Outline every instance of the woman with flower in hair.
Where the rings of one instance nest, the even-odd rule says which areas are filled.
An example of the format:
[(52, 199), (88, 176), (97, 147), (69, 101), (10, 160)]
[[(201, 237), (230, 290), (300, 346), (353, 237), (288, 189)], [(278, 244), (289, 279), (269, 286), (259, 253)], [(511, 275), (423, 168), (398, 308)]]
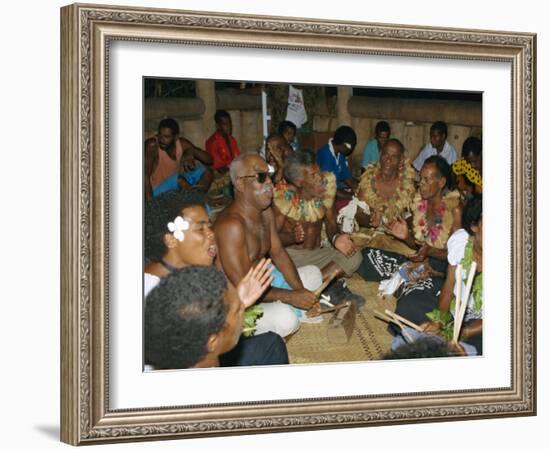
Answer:
[[(161, 279), (182, 268), (195, 265), (212, 266), (217, 255), (217, 248), (209, 217), (205, 209), (202, 194), (191, 190), (165, 192), (145, 205), (145, 249), (144, 292), (145, 298), (157, 285)], [(277, 334), (269, 332), (261, 335), (241, 339), (234, 350), (220, 358), (221, 366), (282, 364), (289, 362), (284, 342)], [(252, 306), (272, 282), (270, 259), (262, 259), (256, 266), (251, 268), (247, 274), (236, 287), (238, 295), (245, 309)]]

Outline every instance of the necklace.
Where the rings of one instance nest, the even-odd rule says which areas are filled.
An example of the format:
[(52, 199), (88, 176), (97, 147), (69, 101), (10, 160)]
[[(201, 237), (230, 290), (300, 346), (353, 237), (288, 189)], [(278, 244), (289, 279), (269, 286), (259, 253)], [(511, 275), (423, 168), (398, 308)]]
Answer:
[(162, 259), (160, 259), (159, 262), (163, 267), (171, 273), (172, 273), (179, 269), (178, 268), (170, 264)]
[(410, 208), (415, 192), (414, 180), (415, 172), (408, 160), (405, 160), (403, 166), (399, 171), (395, 191), (389, 198), (382, 197), (379, 190), (376, 185), (376, 180), (380, 173), (380, 163), (370, 164), (361, 177), (358, 192), (358, 198), (368, 204), (369, 208), (381, 211), (388, 221), (392, 221)]
[(333, 173), (323, 172), (323, 181), (325, 188), (325, 192), (321, 198), (305, 198), (297, 192), (287, 183), (283, 181), (277, 183), (274, 189), (274, 196), (273, 201), (276, 208), (285, 216), (297, 221), (316, 222), (324, 217), (327, 209), (331, 208), (334, 201), (336, 189), (336, 179)]
[(428, 201), (421, 198), (420, 194), (417, 194), (413, 203), (413, 227), (415, 239), (429, 244), (429, 245), (439, 249), (444, 249), (448, 240), (453, 223), (453, 216), (452, 211), (458, 205), (459, 195), (457, 191), (446, 192), (440, 203), (435, 209), (432, 216), (428, 216)]

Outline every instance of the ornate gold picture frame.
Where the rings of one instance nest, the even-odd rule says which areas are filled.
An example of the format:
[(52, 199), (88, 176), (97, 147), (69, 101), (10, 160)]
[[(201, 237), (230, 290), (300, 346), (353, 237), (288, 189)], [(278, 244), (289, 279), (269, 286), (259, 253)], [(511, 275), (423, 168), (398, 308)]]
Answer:
[[(74, 445), (92, 443), (306, 430), (403, 423), (534, 415), (536, 411), (536, 235), (535, 74), (536, 36), (532, 34), (347, 22), (343, 23), (307, 19), (253, 16), (76, 4), (61, 9), (61, 414), (61, 440)], [(472, 389), (375, 395), (338, 396), (308, 397), (234, 403), (196, 404), (189, 406), (134, 409), (115, 409), (110, 405), (109, 330), (109, 193), (110, 177), (117, 175), (109, 170), (109, 50), (115, 41), (153, 42), (164, 45), (186, 44), (359, 55), (399, 56), (429, 59), (507, 62), (511, 67), (510, 93), (512, 101), (510, 123), (502, 125), (511, 139), (511, 269), (509, 275), (511, 294), (510, 386), (505, 388)]]

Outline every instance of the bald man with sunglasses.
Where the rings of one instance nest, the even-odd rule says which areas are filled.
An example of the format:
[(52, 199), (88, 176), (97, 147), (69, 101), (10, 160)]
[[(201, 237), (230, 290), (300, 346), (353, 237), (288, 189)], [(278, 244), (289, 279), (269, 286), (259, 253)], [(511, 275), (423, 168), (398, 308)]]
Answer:
[(218, 250), (217, 264), (225, 273), (232, 283), (240, 281), (252, 266), (257, 264), (263, 257), (270, 256), (276, 269), (274, 282), (262, 299), (264, 315), (258, 320), (256, 334), (271, 331), (285, 337), (298, 330), (301, 321), (307, 321), (304, 311), (320, 307), (317, 298), (311, 291), (319, 287), (322, 282), (322, 276), (318, 267), (308, 266), (297, 270), (282, 244), (278, 234), (272, 209), (273, 187), (267, 162), (261, 157), (255, 154), (245, 154), (236, 158), (229, 167), (235, 195), (234, 201), (221, 213), (216, 221), (214, 228)]

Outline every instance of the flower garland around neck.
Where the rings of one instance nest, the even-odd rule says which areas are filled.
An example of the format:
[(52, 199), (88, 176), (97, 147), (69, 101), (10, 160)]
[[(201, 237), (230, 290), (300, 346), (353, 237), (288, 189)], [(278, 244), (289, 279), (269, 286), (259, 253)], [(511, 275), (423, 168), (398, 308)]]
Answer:
[[(476, 275), (473, 282), (471, 292), (474, 300), (471, 309), (475, 312), (480, 313), (482, 308), (482, 275)], [(473, 237), (469, 236), (464, 252), (463, 258), (460, 262), (463, 268), (463, 273), (465, 277), (469, 271), (472, 263), (474, 259)], [(451, 305), (451, 310), (454, 310), (454, 304)]]
[[(449, 311), (443, 312), (437, 308), (426, 314), (429, 319), (436, 322), (439, 322), (442, 326), (440, 333), (447, 341), (451, 341), (453, 337), (453, 326), (454, 318), (453, 314), (455, 309), (456, 301), (454, 294), (450, 306)], [(483, 287), (482, 280), (482, 276), (480, 273), (475, 276), (472, 287), (471, 294), (473, 298), (473, 304), (468, 303), (465, 318), (466, 320), (475, 319), (482, 319), (482, 309), (483, 297), (482, 293)], [(473, 238), (469, 237), (465, 248), (463, 257), (460, 263), (463, 268), (463, 282), (470, 269), (473, 259), (474, 252), (473, 249)], [(461, 337), (460, 341), (467, 341), (467, 337)]]
[(441, 249), (445, 248), (453, 223), (453, 217), (452, 210), (458, 206), (459, 194), (457, 191), (452, 191), (445, 194), (442, 198), (440, 203), (434, 211), (434, 215), (431, 220), (428, 217), (428, 200), (422, 199), (418, 193), (413, 206), (413, 223), (414, 237), (418, 240), (428, 243), (430, 246)]
[(443, 219), (444, 215), (447, 210), (447, 205), (443, 199), (439, 205), (435, 210), (435, 211), (431, 227), (427, 216), (428, 200), (422, 200), (418, 205), (417, 210), (425, 216), (418, 220), (418, 228), (425, 241), (431, 240), (432, 242), (438, 239), (443, 229)]
[(358, 198), (368, 204), (370, 209), (377, 210), (381, 210), (383, 214), (388, 221), (392, 221), (399, 216), (410, 207), (415, 192), (414, 179), (415, 175), (414, 170), (406, 158), (403, 166), (398, 173), (398, 185), (394, 193), (391, 197), (386, 199), (381, 197), (376, 186), (376, 180), (381, 170), (379, 162), (368, 165), (360, 180)]
[(333, 173), (324, 172), (323, 175), (323, 181), (325, 188), (325, 192), (321, 198), (314, 198), (308, 199), (304, 198), (289, 184), (284, 180), (276, 184), (274, 191), (274, 196), (273, 201), (278, 210), (284, 215), (296, 221), (317, 222), (324, 217), (328, 208), (332, 207), (335, 198), (336, 188), (336, 179)]
[(181, 242), (184, 241), (185, 237), (183, 231), (188, 230), (190, 226), (189, 222), (182, 217), (178, 215), (173, 222), (169, 222), (167, 226), (169, 231), (173, 234), (174, 238)]

